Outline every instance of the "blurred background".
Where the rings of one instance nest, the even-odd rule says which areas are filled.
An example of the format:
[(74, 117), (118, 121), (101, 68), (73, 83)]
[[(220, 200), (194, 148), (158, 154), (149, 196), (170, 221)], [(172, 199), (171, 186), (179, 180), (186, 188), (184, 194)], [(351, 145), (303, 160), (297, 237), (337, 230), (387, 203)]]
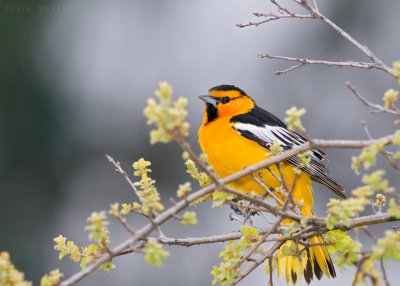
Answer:
[[(345, 88), (345, 80), (350, 81), (368, 99), (378, 103), (387, 89), (396, 87), (396, 82), (381, 71), (332, 68), (324, 66), (306, 66), (281, 76), (274, 75), (274, 71), (289, 67), (288, 63), (257, 58), (257, 53), (264, 52), (280, 55), (332, 60), (367, 60), (360, 52), (321, 22), (315, 21), (284, 20), (242, 30), (234, 25), (254, 20), (253, 12), (272, 12), (269, 1), (243, 0), (186, 1), (106, 0), (1, 0), (0, 10), (0, 250), (9, 250), (14, 263), (35, 285), (45, 272), (58, 268), (68, 277), (79, 270), (79, 266), (68, 261), (59, 261), (57, 252), (53, 250), (53, 237), (62, 234), (82, 245), (88, 244), (84, 227), (91, 212), (106, 209), (113, 202), (130, 202), (135, 199), (127, 184), (104, 158), (106, 153), (111, 155), (130, 171), (132, 162), (142, 157), (152, 161), (153, 174), (166, 205), (180, 183), (189, 180), (181, 159), (181, 152), (175, 144), (150, 146), (149, 141), (149, 128), (142, 113), (147, 98), (151, 96), (160, 81), (167, 80), (173, 85), (175, 94), (189, 98), (190, 143), (198, 150), (197, 129), (201, 121), (203, 106), (196, 97), (214, 86), (225, 83), (240, 86), (263, 107), (283, 118), (285, 110), (292, 106), (305, 107), (304, 123), (311, 136), (326, 139), (346, 139), (367, 138), (359, 122), (365, 120), (375, 138), (393, 131), (392, 118), (386, 115), (373, 115)], [(129, 255), (115, 259), (116, 269), (107, 274), (97, 271), (78, 285), (209, 285), (212, 279), (210, 273), (212, 265), (219, 264), (218, 254), (223, 244), (185, 248), (168, 248), (170, 255), (162, 269), (156, 269), (146, 264), (140, 255)], [(400, 58), (398, 27), (399, 1), (319, 0), (320, 10), (377, 54), (387, 65)], [(200, 224), (194, 227), (183, 227), (175, 221), (162, 227), (167, 235), (178, 237), (211, 235), (238, 229), (241, 225), (228, 219), (229, 209), (211, 209), (210, 203), (196, 208)], [(360, 184), (360, 179), (350, 170), (350, 157), (357, 151), (327, 150), (330, 160), (328, 167), (340, 183), (349, 189)], [(326, 189), (315, 185), (315, 213), (323, 214), (328, 198), (334, 195)], [(335, 280), (324, 279), (314, 285), (349, 285), (353, 269), (340, 273)], [(111, 227), (111, 244), (116, 245), (129, 236), (114, 220)], [(244, 281), (243, 285), (262, 285), (268, 282), (261, 268)], [(389, 277), (397, 280), (400, 276), (395, 271), (396, 265), (388, 264)], [(379, 236), (392, 225), (384, 225), (371, 229)], [(399, 178), (389, 171), (388, 175), (395, 187), (399, 184)], [(134, 217), (130, 222), (137, 228), (144, 222)], [(282, 279), (276, 285), (285, 285)]]

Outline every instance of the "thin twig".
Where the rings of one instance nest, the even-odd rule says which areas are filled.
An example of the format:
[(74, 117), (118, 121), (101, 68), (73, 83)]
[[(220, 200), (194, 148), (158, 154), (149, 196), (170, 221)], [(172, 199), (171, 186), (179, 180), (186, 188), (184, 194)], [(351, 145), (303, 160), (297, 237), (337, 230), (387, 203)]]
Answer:
[(268, 258), (269, 262), (268, 260), (269, 264), (269, 284), (267, 285), (272, 286), (273, 286), (273, 272), (272, 261), (272, 257), (270, 257)]
[(381, 272), (382, 272), (385, 284), (385, 286), (391, 286), (391, 285), (388, 278), (386, 270), (384, 264), (383, 258), (380, 258), (380, 262)]
[(397, 79), (397, 77), (393, 70), (389, 67), (381, 60), (366, 46), (362, 44), (342, 29), (328, 18), (324, 15), (316, 8), (312, 7), (308, 2), (309, 1), (303, 0), (299, 1), (293, 0), (294, 2), (299, 4), (307, 10), (313, 15), (317, 18), (321, 20), (356, 47), (375, 63), (375, 68), (385, 71), (393, 77)]
[(137, 192), (137, 189), (134, 184), (130, 179), (126, 172), (127, 171), (124, 171), (120, 164), (120, 162), (116, 162), (110, 155), (106, 154), (105, 156), (108, 161), (113, 164), (116, 169), (114, 170), (117, 172), (121, 174), (129, 184), (132, 189), (136, 192)]
[(370, 112), (373, 113), (379, 113), (384, 112), (395, 115), (400, 115), (400, 112), (392, 109), (387, 109), (382, 106), (381, 105), (372, 103), (362, 96), (360, 94), (354, 87), (351, 83), (347, 81), (346, 84), (346, 85), (351, 92), (367, 107), (370, 108)]
[(236, 278), (233, 284), (234, 285), (236, 285), (248, 275), (253, 271), (267, 259), (272, 256), (274, 252), (282, 246), (284, 242), (280, 241), (276, 241), (267, 252), (263, 257), (258, 260), (245, 272), (241, 275)]
[(136, 230), (135, 230), (127, 223), (125, 219), (120, 216), (115, 217), (117, 218), (117, 219), (121, 224), (130, 234), (134, 235), (136, 232)]
[(283, 204), (283, 201), (275, 195), (265, 183), (257, 178), (254, 174), (252, 174), (253, 180), (257, 182), (265, 191), (265, 193), (262, 198), (266, 198), (269, 194), (273, 199), (274, 197), (275, 201), (281, 204)]
[(250, 256), (257, 251), (258, 248), (264, 243), (265, 239), (273, 233), (274, 233), (280, 224), (282, 220), (282, 218), (280, 218), (269, 231), (264, 234), (257, 243), (253, 245), (246, 255), (244, 255), (241, 259), (234, 267), (236, 269), (240, 268), (241, 265), (246, 261), (247, 261)]
[(238, 27), (256, 26), (273, 21), (287, 18), (294, 19), (318, 19), (322, 21), (366, 55), (372, 62), (342, 61), (311, 60), (304, 58), (298, 58), (278, 56), (273, 56), (266, 54), (261, 54), (260, 57), (264, 57), (272, 59), (278, 59), (296, 62), (298, 63), (284, 70), (278, 71), (275, 73), (279, 75), (301, 67), (307, 64), (321, 64), (330, 66), (345, 67), (351, 67), (367, 69), (378, 69), (384, 71), (398, 80), (398, 75), (372, 52), (368, 47), (362, 44), (342, 29), (323, 14), (320, 11), (315, 1), (313, 0), (313, 6), (306, 0), (294, 0), (292, 1), (301, 6), (309, 12), (309, 14), (297, 14), (292, 12), (288, 9), (278, 4), (276, 0), (270, 0), (270, 2), (278, 7), (279, 14), (269, 13), (253, 13), (257, 17), (265, 17), (265, 19), (257, 22), (250, 22), (246, 24), (237, 24)]
[(314, 18), (314, 17), (310, 15), (296, 14), (276, 14), (270, 13), (268, 14), (257, 12), (252, 14), (257, 17), (265, 17), (265, 19), (263, 20), (258, 21), (254, 22), (253, 21), (246, 23), (240, 23), (236, 24), (237, 27), (242, 28), (250, 26), (254, 26), (256, 27), (262, 24), (281, 19), (310, 19)]
[(367, 62), (345, 61), (337, 61), (317, 60), (313, 60), (305, 58), (294, 57), (280, 56), (272, 55), (264, 53), (257, 54), (261, 58), (276, 59), (283, 60), (291, 62), (296, 62), (299, 63), (287, 69), (274, 72), (278, 75), (284, 74), (294, 69), (301, 67), (305, 65), (324, 65), (338, 67), (352, 67), (366, 69), (374, 69), (372, 68), (383, 69), (375, 63)]

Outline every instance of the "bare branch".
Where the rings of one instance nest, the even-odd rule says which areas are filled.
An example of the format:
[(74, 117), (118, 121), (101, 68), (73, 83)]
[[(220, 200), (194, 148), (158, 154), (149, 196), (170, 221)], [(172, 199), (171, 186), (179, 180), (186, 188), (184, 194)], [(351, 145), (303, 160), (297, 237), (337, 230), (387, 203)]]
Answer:
[(369, 49), (368, 47), (362, 44), (333, 22), (323, 14), (319, 10), (315, 0), (313, 0), (313, 6), (306, 0), (294, 0), (292, 1), (301, 6), (309, 12), (309, 14), (297, 14), (290, 11), (289, 9), (282, 6), (275, 0), (270, 0), (271, 3), (278, 7), (278, 14), (272, 13), (263, 13), (257, 12), (253, 14), (257, 17), (263, 17), (266, 19), (255, 22), (250, 22), (246, 24), (237, 24), (237, 26), (241, 28), (251, 26), (258, 26), (273, 21), (287, 18), (294, 19), (318, 19), (322, 21), (366, 55), (372, 62), (367, 62), (347, 61), (337, 62), (321, 60), (309, 60), (305, 58), (294, 58), (278, 56), (273, 56), (266, 54), (258, 55), (262, 58), (279, 59), (298, 63), (284, 70), (274, 72), (279, 75), (280, 75), (301, 67), (307, 64), (321, 64), (330, 66), (345, 67), (353, 67), (367, 69), (378, 69), (384, 71), (398, 80), (398, 75)]
[(250, 258), (252, 254), (256, 252), (257, 250), (272, 233), (274, 233), (280, 224), (282, 220), (282, 218), (280, 218), (269, 231), (264, 234), (256, 244), (254, 244), (247, 254), (242, 257), (240, 261), (236, 264), (234, 268), (238, 268), (246, 261)]
[[(324, 140), (316, 139), (309, 142), (307, 142), (293, 149), (242, 170), (219, 180), (225, 191), (247, 200), (267, 209), (274, 214), (292, 219), (299, 222), (303, 217), (286, 211), (282, 211), (282, 209), (268, 204), (256, 198), (232, 189), (225, 185), (259, 170), (278, 163), (307, 150), (311, 148), (361, 148), (373, 144), (375, 140)], [(217, 187), (215, 183), (196, 191), (155, 217), (154, 220), (135, 232), (131, 237), (123, 242), (82, 270), (73, 275), (69, 278), (60, 283), (61, 286), (67, 286), (75, 284), (94, 271), (101, 265), (109, 261), (114, 257), (125, 251), (132, 245), (147, 236), (160, 225), (171, 218), (180, 211), (188, 207), (190, 203), (215, 191)], [(336, 228), (346, 230), (356, 227), (399, 220), (391, 217), (384, 213), (374, 215), (351, 219), (349, 227), (339, 225)], [(323, 218), (309, 217), (306, 221), (317, 225), (324, 226), (325, 222)], [(388, 139), (388, 144), (392, 141), (393, 134), (382, 138)], [(260, 265), (269, 256), (265, 256), (262, 261), (257, 261)], [(318, 234), (317, 232), (311, 232), (307, 234), (311, 236)], [(280, 244), (276, 244), (271, 250), (275, 247), (279, 248)], [(245, 274), (240, 280), (244, 278), (250, 271)]]
[(385, 286), (391, 286), (391, 285), (388, 278), (386, 270), (384, 264), (383, 258), (381, 258), (380, 261), (381, 273), (382, 271), (384, 282), (385, 282)]
[(251, 22), (245, 23), (246, 24), (240, 23), (236, 24), (237, 27), (242, 28), (250, 26), (256, 26), (256, 27), (262, 24), (281, 19), (310, 19), (314, 18), (314, 17), (310, 15), (294, 14), (278, 14), (270, 13), (268, 14), (257, 12), (252, 14), (257, 17), (265, 17), (265, 19), (260, 21), (255, 22)]
[(273, 255), (273, 253), (283, 245), (284, 241), (276, 241), (267, 252), (263, 257), (258, 260), (244, 273), (236, 278), (233, 284), (234, 285), (236, 285), (248, 275), (253, 271), (267, 259)]
[(114, 170), (117, 172), (121, 174), (129, 184), (132, 189), (136, 192), (137, 192), (137, 190), (134, 184), (130, 179), (125, 170), (121, 167), (120, 162), (116, 162), (110, 155), (106, 154), (105, 156), (108, 161), (112, 164), (113, 164), (116, 169)]
[(346, 85), (353, 94), (367, 107), (370, 108), (372, 113), (377, 113), (384, 112), (395, 115), (400, 115), (400, 112), (395, 110), (390, 109), (386, 109), (382, 106), (378, 104), (375, 104), (369, 101), (359, 94), (352, 84), (350, 82), (346, 82)]
[(296, 62), (299, 64), (294, 65), (287, 69), (275, 72), (275, 74), (280, 75), (308, 64), (311, 65), (323, 65), (339, 67), (352, 67), (366, 69), (372, 69), (374, 68), (379, 69), (383, 68), (375, 63), (364, 62), (346, 61), (337, 61), (315, 60), (310, 60), (310, 59), (294, 57), (278, 56), (262, 53), (257, 55), (261, 58), (276, 59), (283, 60), (291, 62)]
[(333, 22), (324, 15), (316, 8), (312, 7), (306, 0), (298, 1), (294, 0), (294, 2), (298, 3), (307, 10), (313, 15), (320, 19), (324, 22), (339, 34), (346, 39), (361, 51), (369, 58), (375, 63), (377, 69), (383, 70), (392, 76), (397, 79), (397, 77), (392, 69), (389, 67), (381, 60), (366, 46), (362, 44), (355, 39)]

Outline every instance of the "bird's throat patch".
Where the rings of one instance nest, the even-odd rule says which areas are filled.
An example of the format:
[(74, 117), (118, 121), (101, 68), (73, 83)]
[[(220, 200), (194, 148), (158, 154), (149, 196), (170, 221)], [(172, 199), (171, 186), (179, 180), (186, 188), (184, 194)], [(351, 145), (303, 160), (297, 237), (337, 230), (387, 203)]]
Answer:
[(207, 120), (207, 124), (218, 117), (218, 112), (217, 107), (209, 103), (206, 104)]

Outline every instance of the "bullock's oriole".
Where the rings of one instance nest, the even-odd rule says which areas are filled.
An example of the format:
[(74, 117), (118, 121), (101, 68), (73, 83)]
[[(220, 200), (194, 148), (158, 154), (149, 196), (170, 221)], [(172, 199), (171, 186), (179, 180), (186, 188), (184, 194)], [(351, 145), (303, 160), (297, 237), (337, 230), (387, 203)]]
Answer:
[[(199, 96), (205, 103), (203, 122), (198, 132), (201, 149), (207, 155), (208, 161), (219, 177), (227, 176), (266, 159), (271, 145), (277, 139), (284, 151), (288, 150), (307, 141), (300, 134), (288, 130), (283, 122), (271, 113), (257, 106), (254, 101), (242, 90), (232, 85), (222, 85), (211, 88), (207, 95)], [(300, 174), (296, 178), (296, 183), (292, 194), (296, 203), (303, 201), (300, 205), (300, 213), (305, 217), (312, 216), (313, 197), (311, 181), (315, 181), (324, 185), (341, 197), (345, 198), (344, 189), (334, 181), (322, 161), (326, 158), (326, 153), (315, 148), (312, 152), (310, 165), (306, 167), (300, 167), (300, 158), (296, 156), (281, 163), (280, 168), (287, 186), (292, 186), (295, 175), (293, 165), (301, 168)], [(306, 251), (307, 255), (298, 257), (283, 255), (281, 249), (278, 252), (278, 276), (285, 276), (288, 284), (296, 284), (303, 273), (307, 284), (311, 281), (315, 275), (319, 280), (324, 273), (328, 277), (332, 278), (336, 276), (335, 269), (327, 249), (321, 236), (310, 237), (308, 242), (319, 245), (309, 247)], [(229, 184), (234, 188), (245, 193), (257, 192), (259, 194), (264, 194), (266, 190), (249, 175)], [(275, 190), (282, 185), (277, 178), (278, 170), (276, 165), (268, 170), (264, 169), (256, 174), (271, 190)], [(292, 223), (286, 219), (281, 224), (287, 224)], [(285, 242), (289, 244), (294, 242)]]

